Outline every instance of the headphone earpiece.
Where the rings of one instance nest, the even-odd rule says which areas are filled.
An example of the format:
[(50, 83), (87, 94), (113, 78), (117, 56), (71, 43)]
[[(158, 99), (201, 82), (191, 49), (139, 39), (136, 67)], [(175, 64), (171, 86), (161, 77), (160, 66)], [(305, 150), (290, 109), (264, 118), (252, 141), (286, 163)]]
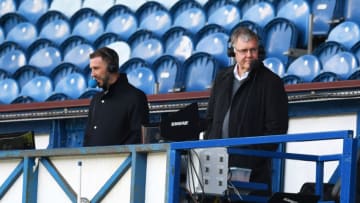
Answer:
[(234, 49), (231, 42), (230, 43), (230, 39), (229, 38), (227, 52), (228, 57), (235, 57), (235, 54)]
[(115, 73), (118, 72), (118, 66), (117, 68), (118, 61), (118, 57), (117, 53), (113, 50), (109, 48), (105, 47), (104, 46), (101, 50), (102, 53), (108, 58), (109, 62), (107, 67), (107, 71), (111, 73)]
[(108, 72), (113, 73), (117, 72), (118, 70), (118, 68), (113, 64), (108, 64), (107, 68)]

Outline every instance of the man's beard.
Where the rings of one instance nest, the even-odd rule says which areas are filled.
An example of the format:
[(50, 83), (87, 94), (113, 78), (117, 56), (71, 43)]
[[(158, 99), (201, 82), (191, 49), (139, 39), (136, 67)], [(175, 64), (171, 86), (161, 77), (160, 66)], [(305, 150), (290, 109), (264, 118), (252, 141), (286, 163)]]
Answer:
[(106, 75), (101, 79), (102, 81), (102, 86), (98, 81), (97, 83), (99, 87), (105, 90), (107, 90), (109, 87), (109, 82), (110, 76), (107, 72)]

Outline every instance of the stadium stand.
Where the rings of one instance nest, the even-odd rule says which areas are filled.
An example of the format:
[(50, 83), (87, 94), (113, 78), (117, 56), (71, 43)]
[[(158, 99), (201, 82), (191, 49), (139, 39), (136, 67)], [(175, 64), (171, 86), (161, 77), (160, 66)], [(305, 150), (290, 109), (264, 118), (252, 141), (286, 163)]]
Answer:
[(17, 103), (38, 102), (44, 102), (53, 92), (53, 85), (51, 79), (46, 76), (42, 75), (40, 76), (36, 76), (31, 79), (24, 84), (21, 88), (21, 90), (19, 96), (12, 102)]
[(324, 65), (326, 61), (334, 55), (340, 52), (345, 51), (346, 51), (346, 48), (344, 46), (337, 42), (332, 41), (328, 41), (321, 44), (314, 50), (313, 54), (318, 57), (322, 65)]
[(350, 21), (344, 21), (332, 29), (331, 29), (329, 35), (328, 33), (327, 41), (333, 41), (337, 42), (341, 44), (348, 49), (351, 49), (355, 44), (356, 43), (360, 41), (360, 28), (358, 24), (354, 22)]
[(17, 82), (12, 78), (3, 78), (5, 79), (0, 79), (0, 104), (11, 104), (12, 101), (17, 98), (20, 91), (20, 89)]
[(277, 74), (280, 78), (284, 77), (286, 69), (284, 64), (283, 64), (281, 60), (275, 57), (268, 57), (263, 60), (264, 65), (268, 68), (273, 72)]
[(358, 1), (356, 0), (345, 0), (343, 1), (344, 7), (344, 11), (343, 16), (345, 20), (357, 22), (356, 23), (359, 25), (360, 23), (360, 15), (358, 11), (359, 11), (359, 7), (360, 5)]
[(290, 64), (286, 71), (286, 73), (284, 77), (283, 78), (284, 83), (287, 84), (296, 84), (301, 83), (312, 82), (316, 76), (318, 76), (322, 70), (322, 68), (321, 64), (319, 60), (316, 56), (309, 54), (305, 55), (303, 55), (299, 57)]
[(249, 8), (246, 9), (246, 11), (244, 11), (242, 17), (242, 21), (248, 20), (257, 23), (261, 28), (265, 27), (265, 25), (275, 17), (276, 13), (276, 11), (272, 4), (269, 2), (264, 1), (256, 3)]
[(173, 27), (166, 32), (163, 36), (162, 42), (163, 40), (165, 48), (165, 53), (163, 54), (168, 54), (173, 56), (177, 58), (178, 60), (182, 62), (189, 58), (193, 52), (195, 48), (195, 45), (193, 39), (193, 35), (188, 31), (185, 28), (176, 26), (177, 27)]
[(58, 11), (65, 15), (66, 17), (70, 19), (72, 15), (82, 8), (82, 0), (52, 0), (50, 6), (49, 10), (51, 11), (53, 10)]
[(21, 14), (23, 16), (29, 21), (34, 24), (36, 24), (36, 23), (41, 16), (48, 10), (49, 6), (49, 0), (39, 0), (35, 1), (31, 0), (21, 0), (17, 9), (17, 13)]
[(135, 1), (131, 0), (115, 0), (115, 4), (120, 5), (125, 5), (129, 7), (132, 11), (136, 11), (139, 8), (145, 3), (146, 3), (146, 0), (139, 0)]
[(341, 1), (337, 0), (313, 0), (311, 8), (311, 13), (313, 16), (313, 27), (312, 34), (315, 36), (327, 36), (329, 32), (334, 26), (340, 22), (341, 18), (339, 14), (339, 10), (343, 8), (341, 5)]
[(97, 11), (100, 15), (102, 15), (110, 8), (114, 5), (114, 0), (104, 0), (100, 1), (96, 0), (83, 0), (82, 7), (83, 8), (90, 8)]
[(54, 85), (54, 94), (61, 93), (72, 99), (77, 99), (86, 91), (87, 87), (86, 79), (82, 72), (72, 68), (71, 65), (67, 64), (66, 63), (59, 66), (58, 65), (58, 70), (54, 71), (52, 80)]
[(13, 42), (5, 42), (0, 45), (0, 65), (1, 69), (2, 69), (11, 75), (15, 73), (19, 68), (27, 64), (27, 60), (26, 53), (20, 46)]
[(0, 16), (2, 16), (8, 13), (16, 12), (17, 7), (17, 3), (16, 0), (1, 0), (0, 3), (1, 4), (0, 11)]

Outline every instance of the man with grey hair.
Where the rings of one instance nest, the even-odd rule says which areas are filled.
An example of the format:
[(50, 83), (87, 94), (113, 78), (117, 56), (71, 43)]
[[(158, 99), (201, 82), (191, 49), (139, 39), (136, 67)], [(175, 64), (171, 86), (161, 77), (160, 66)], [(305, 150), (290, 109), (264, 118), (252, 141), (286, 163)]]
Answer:
[[(217, 75), (212, 88), (206, 116), (207, 122), (207, 129), (205, 133), (205, 139), (213, 139), (283, 134), (287, 133), (288, 125), (288, 101), (282, 80), (277, 75), (267, 68), (264, 65), (259, 59), (259, 40), (257, 35), (250, 29), (243, 27), (239, 27), (234, 29), (230, 38), (229, 56), (234, 58), (235, 64), (220, 71)], [(252, 170), (250, 178), (251, 182), (267, 183), (270, 189), (264, 193), (260, 192), (256, 194), (263, 194), (270, 195), (271, 189), (271, 163), (269, 159), (257, 157), (235, 155), (230, 157), (229, 162), (229, 167), (236, 167), (247, 168)], [(268, 144), (266, 145), (252, 145), (241, 147), (246, 149), (267, 150), (277, 150), (277, 144)]]

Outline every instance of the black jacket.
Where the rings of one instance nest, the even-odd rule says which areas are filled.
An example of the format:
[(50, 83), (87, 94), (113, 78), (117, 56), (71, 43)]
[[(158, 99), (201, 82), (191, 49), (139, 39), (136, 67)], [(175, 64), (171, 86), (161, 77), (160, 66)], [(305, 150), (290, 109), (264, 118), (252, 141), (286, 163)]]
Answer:
[(145, 94), (140, 90), (129, 84), (125, 74), (121, 74), (115, 84), (111, 85), (107, 93), (103, 91), (96, 94), (92, 99), (89, 108), (88, 120), (85, 135), (84, 146), (101, 146), (110, 145), (133, 144), (138, 144), (141, 140), (141, 125), (148, 123), (149, 112), (147, 99)]
[[(231, 111), (229, 117), (229, 137), (258, 136), (276, 134), (286, 134), (288, 127), (288, 102), (287, 97), (282, 80), (267, 68), (262, 63), (258, 63), (258, 67), (253, 67), (247, 78), (237, 91), (232, 100), (232, 91), (234, 76), (233, 72), (234, 66), (229, 67), (218, 73), (211, 91), (211, 95), (209, 100), (207, 114), (207, 120), (208, 126), (205, 135), (205, 139), (216, 139), (221, 138), (222, 126), (225, 115), (231, 104)], [(252, 181), (268, 182), (271, 173), (269, 162), (261, 158), (249, 157), (240, 157), (230, 157), (230, 165), (253, 169), (252, 176)], [(254, 149), (275, 150), (278, 145), (251, 145), (246, 148)], [(265, 171), (264, 170), (268, 171), (265, 177), (261, 177)]]

